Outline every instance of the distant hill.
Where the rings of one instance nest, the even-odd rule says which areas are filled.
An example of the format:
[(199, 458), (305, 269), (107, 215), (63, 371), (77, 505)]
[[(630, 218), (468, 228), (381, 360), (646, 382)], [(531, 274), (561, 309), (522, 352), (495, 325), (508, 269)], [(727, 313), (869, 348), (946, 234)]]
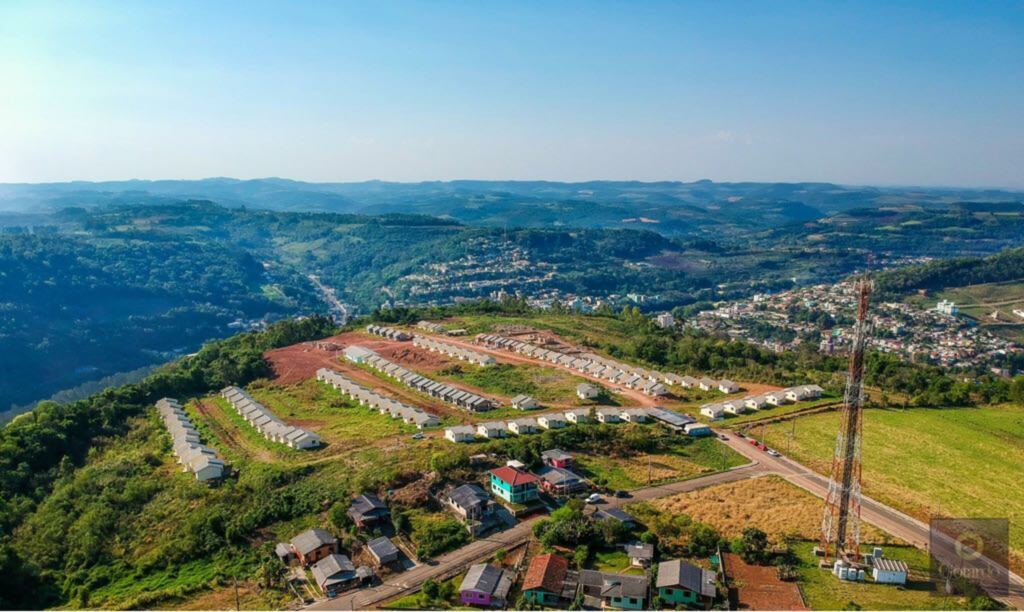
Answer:
[(0, 184), (0, 210), (25, 212), (67, 206), (95, 206), (136, 203), (148, 197), (175, 199), (209, 199), (230, 207), (241, 206), (281, 211), (321, 211), (358, 214), (413, 213), (451, 218), (467, 224), (501, 227), (547, 227), (626, 228), (641, 226), (667, 236), (690, 236), (708, 231), (728, 235), (809, 221), (851, 209), (907, 205), (944, 208), (970, 201), (976, 205), (1013, 203), (1024, 200), (1022, 191), (855, 187), (823, 183), (716, 183), (711, 181), (671, 182), (594, 181), (574, 183), (539, 181), (465, 181), (402, 183), (375, 181), (355, 183), (309, 183), (277, 178), (246, 180), (215, 178), (192, 181), (179, 180), (53, 183), (49, 184)]

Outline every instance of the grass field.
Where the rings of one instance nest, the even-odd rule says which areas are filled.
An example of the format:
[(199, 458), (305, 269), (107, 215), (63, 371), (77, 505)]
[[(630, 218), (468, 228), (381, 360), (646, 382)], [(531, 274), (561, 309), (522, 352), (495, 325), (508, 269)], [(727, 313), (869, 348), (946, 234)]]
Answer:
[(530, 395), (542, 403), (582, 405), (575, 394), (577, 385), (589, 381), (558, 368), (519, 364), (499, 364), (483, 367), (466, 364), (460, 364), (438, 372), (438, 378), (465, 384), (480, 390), (484, 393), (510, 397), (520, 394)]
[(757, 411), (750, 411), (739, 416), (726, 415), (724, 420), (719, 423), (723, 426), (729, 428), (737, 428), (748, 427), (758, 421), (786, 415), (797, 411), (838, 402), (841, 398), (834, 396), (824, 396), (819, 399), (774, 407), (770, 407)]
[(630, 565), (628, 556), (624, 550), (617, 549), (615, 550), (599, 550), (593, 554), (589, 564), (589, 569), (592, 569), (605, 572), (618, 573), (633, 575), (644, 575), (643, 568), (634, 567)]
[[(780, 542), (787, 538), (815, 539), (819, 536), (822, 511), (822, 500), (777, 476), (765, 476), (753, 479), (709, 487), (650, 502), (649, 506), (658, 511), (686, 515), (700, 522), (709, 524), (728, 539), (739, 537), (745, 527), (754, 526), (765, 532), (773, 542)], [(863, 526), (864, 542), (890, 543), (895, 540), (883, 532), (870, 526)]]
[(802, 562), (798, 568), (800, 589), (807, 605), (813, 610), (848, 610), (852, 609), (893, 610), (965, 609), (967, 602), (964, 598), (939, 596), (931, 591), (931, 585), (928, 581), (928, 556), (926, 552), (909, 546), (883, 546), (884, 556), (907, 562), (910, 572), (908, 583), (905, 587), (873, 583), (869, 580), (864, 583), (853, 583), (841, 581), (830, 573), (817, 567), (819, 559), (813, 552), (814, 543), (809, 540), (795, 543), (793, 550)]
[(685, 479), (742, 465), (745, 461), (740, 455), (711, 438), (697, 439), (685, 439), (689, 444), (680, 444), (669, 451), (656, 454), (642, 454), (629, 457), (615, 457), (593, 454), (578, 454), (574, 456), (575, 465), (584, 475), (610, 488), (629, 490), (647, 486), (650, 474), (650, 485)]
[[(1011, 523), (1011, 544), (1014, 568), (1021, 570), (1024, 560), (1024, 498), (1021, 492), (1021, 476), (1024, 472), (1024, 405), (998, 407), (946, 409), (869, 410), (864, 415), (863, 477), (865, 494), (903, 510), (925, 521), (931, 516), (1008, 517)], [(838, 413), (831, 412), (798, 418), (790, 452), (795, 459), (822, 473), (827, 473), (838, 424)], [(769, 444), (784, 450), (789, 446), (790, 423), (769, 426), (766, 433)]]
[(773, 543), (780, 546), (789, 541), (801, 562), (799, 568), (799, 586), (806, 602), (813, 609), (912, 609), (961, 608), (966, 602), (959, 599), (941, 599), (932, 596), (925, 583), (928, 567), (928, 553), (903, 544), (882, 531), (868, 525), (862, 526), (864, 541), (882, 546), (886, 556), (907, 561), (911, 568), (912, 582), (906, 589), (883, 585), (843, 583), (829, 573), (817, 567), (818, 558), (812, 553), (820, 528), (822, 500), (777, 476), (766, 476), (750, 480), (719, 485), (651, 502), (637, 504), (628, 508), (642, 519), (651, 511), (689, 516), (695, 520), (712, 526), (728, 540), (739, 537), (745, 527), (756, 527), (766, 532)]

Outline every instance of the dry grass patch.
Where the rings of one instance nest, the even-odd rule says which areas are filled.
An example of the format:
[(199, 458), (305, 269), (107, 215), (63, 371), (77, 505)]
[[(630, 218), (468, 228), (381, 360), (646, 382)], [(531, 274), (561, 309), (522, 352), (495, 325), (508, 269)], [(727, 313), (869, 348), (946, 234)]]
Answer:
[[(777, 542), (787, 536), (794, 536), (800, 539), (815, 540), (819, 537), (823, 501), (776, 475), (757, 478), (709, 487), (650, 502), (659, 511), (687, 515), (697, 521), (711, 525), (724, 536), (731, 539), (740, 536), (744, 528), (754, 526), (767, 533), (770, 539)], [(863, 541), (877, 543), (891, 543), (894, 538), (869, 525), (862, 525)]]

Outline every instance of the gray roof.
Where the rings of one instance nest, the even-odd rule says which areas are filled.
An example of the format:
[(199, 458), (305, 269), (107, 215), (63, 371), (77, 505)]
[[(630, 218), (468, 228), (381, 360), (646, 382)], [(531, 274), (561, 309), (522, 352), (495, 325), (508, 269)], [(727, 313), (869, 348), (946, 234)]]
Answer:
[(599, 508), (593, 513), (593, 517), (597, 520), (613, 519), (622, 522), (636, 522), (636, 519), (629, 514), (618, 508), (610, 507), (608, 508)]
[(354, 578), (355, 567), (351, 561), (347, 556), (338, 554), (331, 554), (317, 562), (312, 566), (311, 570), (317, 583), (322, 588), (327, 584), (335, 582), (343, 582)]
[(579, 582), (584, 588), (585, 593), (592, 594), (599, 591), (601, 597), (623, 597), (646, 598), (649, 584), (647, 577), (602, 572), (594, 570), (581, 570), (579, 574)]
[(715, 581), (713, 573), (679, 559), (659, 563), (656, 585), (659, 588), (681, 587), (700, 594), (704, 596), (713, 598), (716, 593)]
[(299, 534), (291, 540), (291, 544), (297, 552), (304, 555), (309, 553), (324, 545), (337, 543), (337, 539), (327, 531), (319, 528), (314, 528)]
[(460, 586), (460, 592), (472, 590), (489, 594), (501, 598), (506, 596), (511, 586), (511, 576), (506, 572), (489, 564), (483, 563), (471, 566)]
[(547, 460), (572, 460), (572, 455), (561, 449), (556, 448), (543, 451), (541, 454), (542, 459)]
[(368, 493), (357, 496), (348, 509), (349, 515), (364, 516), (371, 514), (377, 515), (386, 513), (388, 507), (374, 494)]
[(654, 545), (649, 543), (637, 542), (633, 542), (625, 545), (625, 550), (628, 557), (639, 559), (653, 559), (654, 555)]
[(399, 551), (389, 538), (385, 537), (379, 537), (368, 542), (367, 546), (373, 555), (379, 560), (390, 556), (397, 555)]
[(462, 485), (452, 490), (448, 497), (459, 507), (468, 509), (488, 503), (490, 499), (489, 495), (478, 485), (474, 483)]

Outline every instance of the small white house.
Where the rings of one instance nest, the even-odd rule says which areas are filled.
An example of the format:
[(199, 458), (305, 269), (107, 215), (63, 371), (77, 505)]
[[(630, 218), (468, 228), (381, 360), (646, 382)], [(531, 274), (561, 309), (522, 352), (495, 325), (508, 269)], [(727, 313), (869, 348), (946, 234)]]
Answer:
[(576, 388), (576, 395), (582, 400), (588, 400), (596, 398), (600, 394), (600, 390), (594, 385), (586, 383), (581, 383)]
[(725, 412), (734, 415), (738, 415), (744, 413), (746, 410), (744, 402), (740, 400), (732, 400), (721, 403), (721, 405)]
[(621, 411), (620, 418), (625, 421), (632, 423), (643, 423), (648, 421), (648, 411), (643, 408), (626, 408)]
[(695, 378), (689, 375), (685, 375), (679, 378), (679, 384), (684, 388), (693, 388), (699, 385), (699, 381)]
[(698, 385), (701, 390), (708, 391), (717, 388), (718, 383), (710, 378), (704, 377), (699, 380)]
[(522, 394), (512, 397), (511, 404), (513, 408), (521, 410), (532, 410), (540, 407), (540, 403), (535, 398)]
[(767, 403), (764, 397), (760, 395), (756, 396), (751, 396), (744, 399), (744, 404), (746, 408), (753, 410), (759, 410), (765, 407), (766, 403)]
[(729, 394), (739, 392), (740, 389), (739, 385), (732, 381), (727, 379), (719, 380), (718, 390), (723, 393)]
[(522, 419), (518, 419), (508, 422), (508, 427), (511, 432), (520, 435), (532, 434), (537, 432), (538, 424), (536, 419), (532, 418), (524, 418)]
[(450, 441), (456, 443), (469, 442), (474, 440), (474, 428), (470, 426), (454, 426), (445, 429), (445, 438)]
[(585, 408), (575, 409), (567, 411), (564, 414), (568, 422), (575, 424), (585, 423), (589, 421), (590, 410)]
[(774, 406), (778, 406), (786, 404), (789, 401), (786, 396), (786, 393), (782, 391), (774, 391), (776, 392), (771, 392), (764, 395), (767, 404)]
[(478, 424), (476, 434), (482, 437), (490, 439), (503, 438), (508, 435), (508, 428), (505, 422), (495, 421), (497, 422), (489, 422)]
[(595, 411), (597, 420), (601, 423), (609, 424), (621, 422), (620, 410), (616, 408), (600, 408)]
[(706, 404), (700, 408), (700, 414), (714, 420), (722, 419), (725, 411), (724, 407), (720, 404)]
[(566, 427), (567, 423), (566, 417), (559, 413), (551, 413), (538, 416), (536, 420), (539, 426), (545, 429), (558, 429)]

